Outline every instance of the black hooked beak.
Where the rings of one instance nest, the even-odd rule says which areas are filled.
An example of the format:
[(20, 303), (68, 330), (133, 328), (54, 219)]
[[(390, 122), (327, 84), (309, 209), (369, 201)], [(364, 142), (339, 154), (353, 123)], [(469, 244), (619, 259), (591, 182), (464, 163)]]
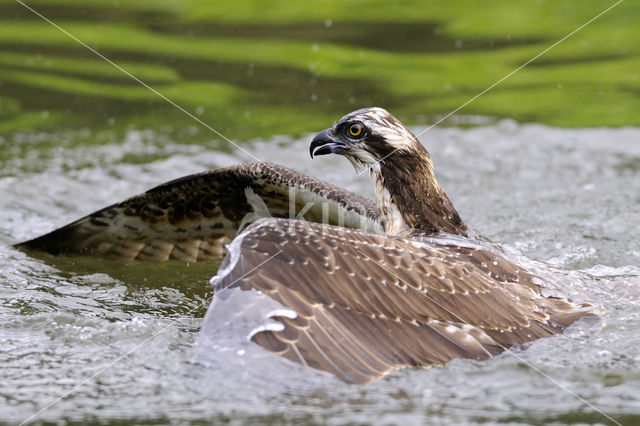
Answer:
[(311, 158), (318, 155), (325, 155), (333, 153), (337, 153), (339, 154), (345, 152), (348, 148), (344, 143), (335, 140), (329, 133), (329, 128), (317, 134), (313, 139), (310, 146), (310, 152)]

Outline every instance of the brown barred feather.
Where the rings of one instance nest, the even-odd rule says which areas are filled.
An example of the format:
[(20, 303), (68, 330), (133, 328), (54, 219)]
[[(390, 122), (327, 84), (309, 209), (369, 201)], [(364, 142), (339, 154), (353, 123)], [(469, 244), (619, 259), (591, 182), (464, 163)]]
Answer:
[(244, 219), (254, 214), (254, 207), (249, 202), (246, 189), (250, 188), (268, 210), (261, 214), (276, 217), (290, 217), (290, 210), (296, 216), (306, 207), (305, 220), (321, 221), (323, 217), (322, 203), (328, 206), (326, 214), (328, 223), (372, 231), (381, 230), (375, 204), (370, 200), (296, 171), (281, 166), (264, 163), (247, 163), (187, 176), (161, 185), (119, 203), (109, 206), (47, 234), (16, 245), (17, 247), (57, 254), (80, 254), (128, 260), (136, 259), (161, 261), (176, 259), (191, 262), (210, 260), (223, 257), (226, 252), (224, 246), (234, 238)]
[[(281, 219), (263, 219), (246, 230), (234, 243), (241, 259), (233, 265), (228, 257), (220, 268), (228, 271), (217, 280), (217, 291), (237, 291), (258, 290), (298, 314), (297, 318), (273, 317), (285, 326), (281, 331), (267, 330), (254, 334), (252, 340), (267, 349), (281, 354), (293, 361), (330, 372), (347, 382), (366, 383), (391, 371), (405, 367), (428, 367), (442, 364), (454, 358), (487, 359), (514, 345), (559, 333), (578, 318), (595, 315), (590, 305), (577, 307), (564, 300), (544, 297), (534, 275), (481, 245), (454, 247), (459, 256), (451, 257), (452, 244), (444, 237), (421, 242), (306, 222)], [(419, 272), (403, 263), (404, 258), (409, 265), (420, 265)], [(447, 279), (447, 287), (440, 282), (443, 274)], [(426, 252), (429, 262), (424, 262)]]

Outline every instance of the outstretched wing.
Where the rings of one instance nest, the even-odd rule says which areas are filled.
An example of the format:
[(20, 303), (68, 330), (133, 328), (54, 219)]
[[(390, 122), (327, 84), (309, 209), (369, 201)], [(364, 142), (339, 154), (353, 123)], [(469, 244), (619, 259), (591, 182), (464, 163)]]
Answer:
[(241, 226), (261, 216), (284, 217), (298, 216), (308, 220), (361, 229), (371, 232), (382, 232), (376, 207), (372, 201), (317, 179), (284, 167), (265, 163), (248, 163), (187, 176), (158, 186), (146, 192), (105, 208), (45, 235), (19, 244), (16, 246), (57, 254), (83, 254), (123, 259), (141, 259), (158, 260), (179, 259), (192, 262), (223, 257), (225, 250), (224, 245), (233, 239)]
[[(271, 297), (281, 309), (270, 308), (262, 319), (266, 325), (256, 327), (247, 337), (256, 343), (291, 360), (332, 373), (348, 382), (365, 383), (390, 371), (408, 366), (425, 367), (442, 364), (453, 358), (485, 359), (501, 352), (510, 346), (557, 333), (581, 316), (592, 315), (586, 305), (579, 309), (565, 300), (543, 297), (533, 275), (493, 252), (472, 244), (462, 246), (432, 239), (427, 243), (363, 233), (359, 231), (293, 220), (273, 219), (257, 222), (236, 238), (215, 279), (217, 299), (208, 312), (203, 334), (212, 323), (219, 329), (239, 315), (243, 315), (243, 309), (255, 309), (255, 303), (233, 295), (239, 292)], [(245, 300), (239, 306), (227, 306), (235, 300)], [(230, 319), (226, 313), (235, 313)]]

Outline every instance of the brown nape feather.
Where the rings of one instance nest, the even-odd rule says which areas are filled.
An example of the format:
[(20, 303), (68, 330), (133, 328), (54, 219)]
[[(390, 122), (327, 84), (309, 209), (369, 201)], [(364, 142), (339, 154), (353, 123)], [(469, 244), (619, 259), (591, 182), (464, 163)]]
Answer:
[(397, 206), (408, 226), (422, 233), (430, 234), (442, 232), (467, 236), (467, 227), (461, 218), (446, 194), (435, 178), (431, 159), (427, 151), (416, 139), (407, 150), (398, 150), (380, 163), (380, 172), (393, 203)]

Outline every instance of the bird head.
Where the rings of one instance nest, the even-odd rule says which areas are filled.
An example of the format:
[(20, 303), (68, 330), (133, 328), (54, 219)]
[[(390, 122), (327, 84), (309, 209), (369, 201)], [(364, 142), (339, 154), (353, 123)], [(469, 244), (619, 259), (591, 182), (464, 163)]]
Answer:
[(378, 164), (382, 162), (393, 162), (395, 158), (419, 155), (423, 158), (429, 158), (426, 151), (411, 132), (396, 118), (384, 109), (377, 107), (371, 107), (352, 112), (344, 116), (330, 128), (323, 131), (316, 135), (310, 144), (310, 154), (312, 158), (319, 155), (338, 154), (347, 158), (354, 166), (358, 170), (375, 167), (379, 169)]
[(376, 107), (357, 110), (346, 115), (331, 127), (317, 134), (312, 141), (310, 147), (311, 158), (318, 155), (338, 154), (347, 158), (357, 170), (367, 172), (372, 183), (381, 220), (387, 234), (405, 234), (408, 228), (411, 232), (427, 234), (438, 232), (446, 232), (466, 235), (466, 226), (462, 221), (444, 191), (436, 180), (431, 159), (427, 151), (413, 134), (396, 118), (384, 109)]

